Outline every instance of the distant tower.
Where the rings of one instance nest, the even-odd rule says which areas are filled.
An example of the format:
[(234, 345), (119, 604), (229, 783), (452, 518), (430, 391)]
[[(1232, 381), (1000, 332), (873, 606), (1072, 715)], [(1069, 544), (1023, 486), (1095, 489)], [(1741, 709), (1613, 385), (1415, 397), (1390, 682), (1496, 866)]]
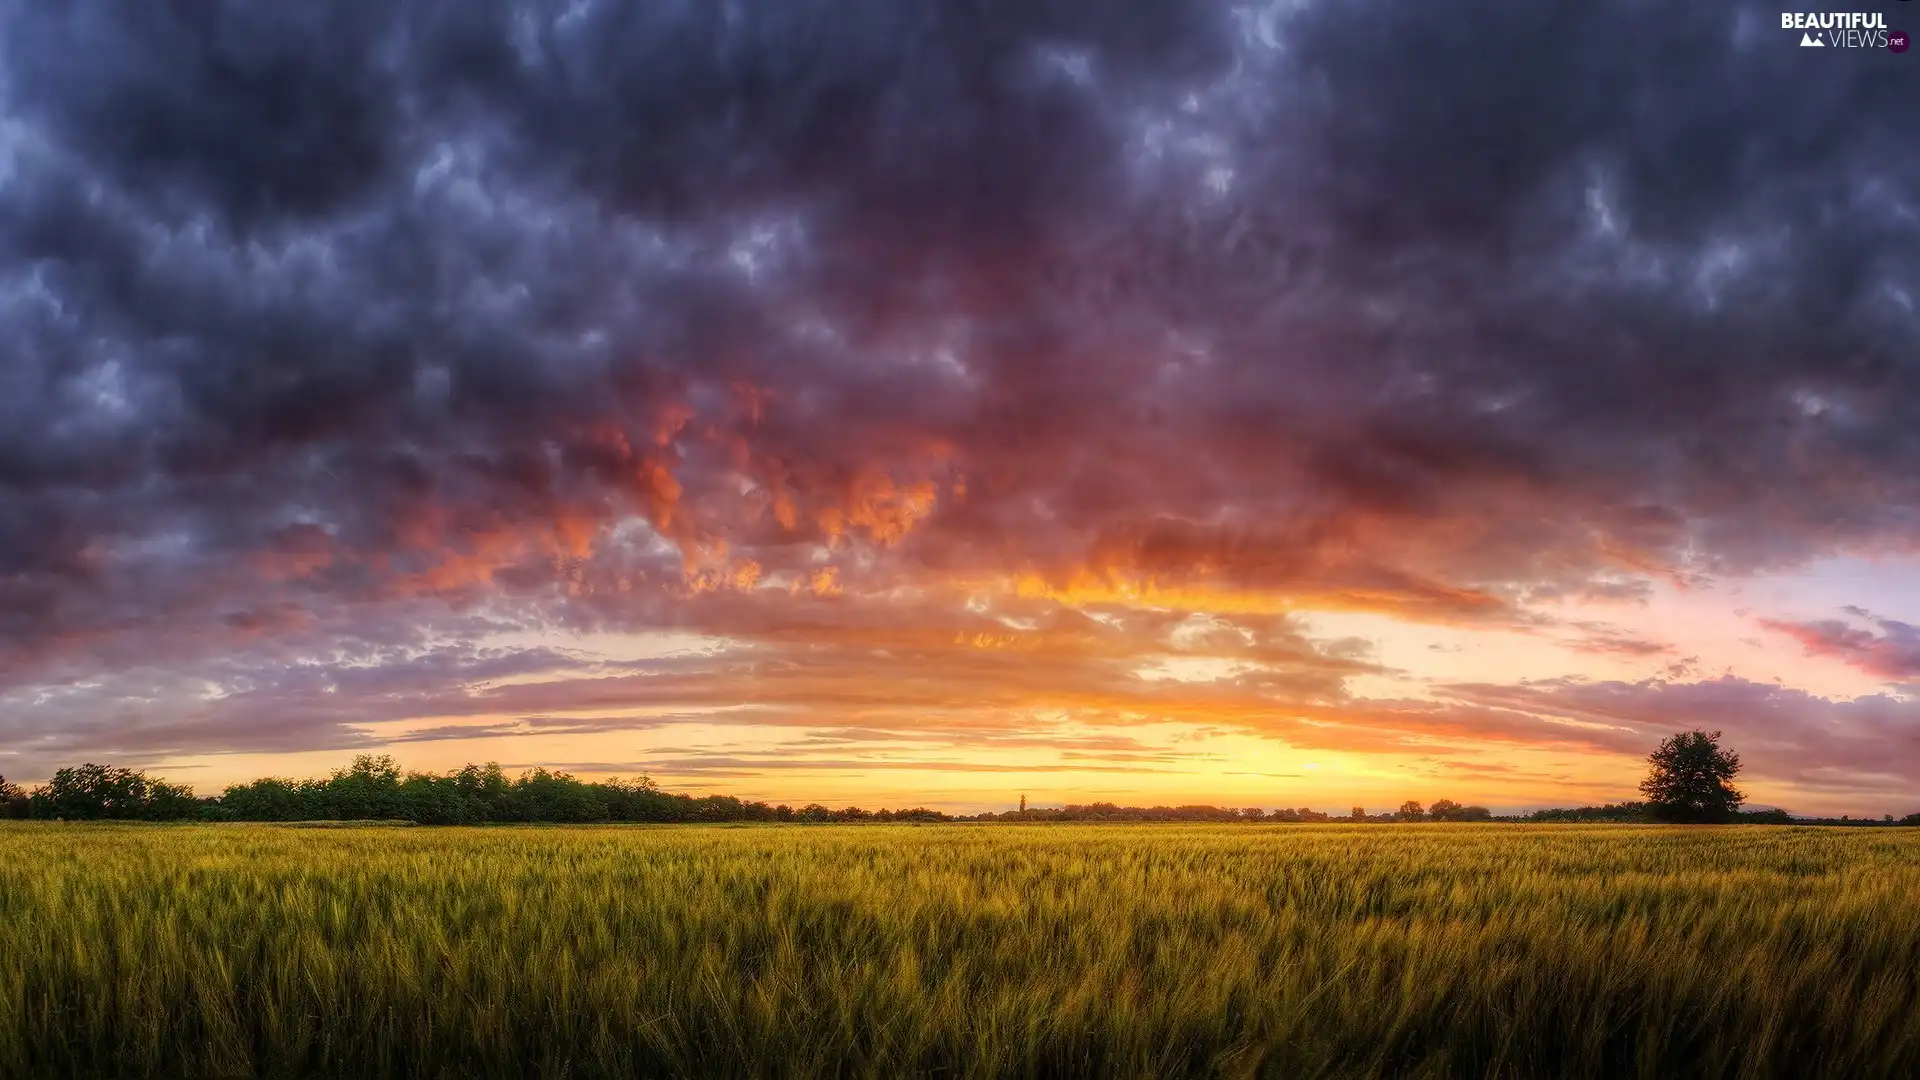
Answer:
[(1021, 813), (1025, 813), (1027, 809), (1027, 801), (1026, 796), (1023, 792), (1020, 797), (1019, 809)]

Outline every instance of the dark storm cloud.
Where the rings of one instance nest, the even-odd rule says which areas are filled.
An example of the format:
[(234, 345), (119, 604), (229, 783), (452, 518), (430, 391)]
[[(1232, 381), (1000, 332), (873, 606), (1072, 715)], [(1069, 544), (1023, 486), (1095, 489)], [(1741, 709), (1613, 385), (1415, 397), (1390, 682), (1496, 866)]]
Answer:
[[(1853, 547), (1905, 548), (1920, 517), (1920, 365), (1914, 350), (1920, 154), (1899, 122), (1917, 76), (1899, 56), (1800, 54), (1762, 6), (1325, 3), (1260, 9), (1180, 2), (552, 4), (115, 4), (16, 4), (0, 27), (0, 683), (18, 687), (243, 654), (272, 682), (302, 662), (506, 627), (672, 627), (778, 641), (783, 620), (712, 599), (757, 584), (855, 601), (885, 588), (1026, 577), (1041, 596), (1283, 594), (1437, 621), (1527, 621), (1529, 601), (1644, 594), (1644, 578), (1749, 571)], [(970, 631), (959, 590), (924, 614), (929, 636)], [(338, 740), (330, 719), (273, 718), (292, 739)], [(1321, 700), (1322, 663), (1298, 696)]]
[(177, 213), (210, 212), (247, 225), (320, 215), (368, 196), (402, 158), (404, 126), (395, 96), (403, 89), (385, 40), (395, 28), (389, 4), (351, 3), (294, 9), (262, 4), (158, 4), (130, 6), (83, 2), (41, 5), (15, 22), (11, 62), (14, 106), (35, 112), (112, 184)]

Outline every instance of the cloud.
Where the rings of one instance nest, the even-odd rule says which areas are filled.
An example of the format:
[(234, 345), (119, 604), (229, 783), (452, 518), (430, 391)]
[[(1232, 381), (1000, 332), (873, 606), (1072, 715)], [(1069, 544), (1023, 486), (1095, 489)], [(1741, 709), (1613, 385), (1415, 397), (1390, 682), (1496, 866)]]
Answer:
[(1610, 625), (1592, 622), (1575, 623), (1574, 628), (1583, 634), (1569, 645), (1575, 652), (1599, 654), (1612, 654), (1630, 658), (1647, 658), (1674, 652), (1671, 644), (1636, 637)]
[(1845, 612), (1872, 628), (1863, 628), (1838, 620), (1795, 622), (1762, 619), (1761, 625), (1799, 641), (1808, 656), (1831, 656), (1871, 674), (1898, 681), (1920, 678), (1920, 627), (1897, 620), (1881, 617), (1854, 606), (1848, 606)]
[(926, 758), (905, 759), (872, 757), (830, 758), (748, 753), (704, 753), (685, 757), (658, 757), (622, 762), (565, 762), (545, 765), (563, 771), (602, 774), (644, 774), (666, 777), (695, 776), (754, 777), (787, 771), (862, 774), (870, 772), (999, 773), (1132, 773), (1168, 771), (1149, 764), (1130, 762), (1092, 764), (1074, 761), (1035, 763), (999, 763)]
[[(1653, 581), (1698, 582), (1855, 550), (1909, 552), (1920, 514), (1919, 379), (1912, 368), (1920, 158), (1897, 119), (1903, 73), (1874, 64), (1819, 69), (1742, 15), (1641, 4), (1548, 8), (1519, 19), (1496, 3), (1324, 4), (1260, 11), (1209, 3), (911, 5), (446, 3), (195, 8), (82, 2), (17, 6), (0, 21), (0, 692), (40, 705), (10, 730), (46, 750), (354, 746), (361, 724), (407, 718), (754, 705), (773, 718), (841, 723), (963, 699), (986, 711), (1053, 699), (1116, 718), (1137, 712), (1283, 726), (1282, 706), (1338, 711), (1368, 662), (1286, 630), (1286, 614), (1317, 607), (1468, 626), (1541, 626), (1541, 604), (1644, 601)], [(725, 642), (729, 652), (628, 674), (468, 691), (489, 635), (671, 631)], [(1825, 644), (1879, 674), (1908, 675), (1895, 625)], [(1219, 685), (1137, 686), (1141, 666), (1184, 654), (1230, 665)], [(1211, 638), (1183, 648), (1156, 619), (1211, 618)], [(1588, 648), (1653, 656), (1658, 643), (1601, 635)]]

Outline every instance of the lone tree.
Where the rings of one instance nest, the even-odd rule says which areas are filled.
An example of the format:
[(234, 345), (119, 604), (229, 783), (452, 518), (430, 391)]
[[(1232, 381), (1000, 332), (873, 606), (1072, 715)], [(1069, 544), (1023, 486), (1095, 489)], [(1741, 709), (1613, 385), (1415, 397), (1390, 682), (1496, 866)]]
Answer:
[(1639, 788), (1648, 800), (1650, 812), (1660, 820), (1678, 822), (1711, 822), (1731, 820), (1746, 797), (1731, 783), (1742, 767), (1738, 754), (1720, 747), (1721, 732), (1692, 731), (1669, 736), (1649, 758), (1650, 772)]

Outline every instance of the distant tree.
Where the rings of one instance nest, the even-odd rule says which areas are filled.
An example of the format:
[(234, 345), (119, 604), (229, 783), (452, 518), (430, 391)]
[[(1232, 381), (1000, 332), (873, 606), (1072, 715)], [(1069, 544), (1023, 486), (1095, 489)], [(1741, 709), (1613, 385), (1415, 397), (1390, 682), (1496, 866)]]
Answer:
[(29, 817), (31, 810), (31, 804), (27, 791), (8, 782), (4, 776), (0, 776), (0, 816), (18, 818)]
[(1241, 810), (1240, 815), (1243, 820), (1253, 822), (1257, 822), (1265, 820), (1266, 814), (1263, 808), (1255, 807), (1248, 807)]
[(1546, 808), (1521, 816), (1520, 821), (1539, 823), (1589, 823), (1602, 822), (1625, 823), (1645, 823), (1651, 816), (1646, 803), (1628, 802), (1620, 804), (1607, 804), (1599, 807), (1587, 806), (1576, 808)]
[(26, 815), (21, 815), (17, 794), (7, 799), (10, 815), (81, 820), (103, 819), (179, 820), (201, 816), (202, 806), (188, 787), (154, 779), (137, 770), (88, 763), (58, 770), (48, 784), (26, 795)]
[(321, 817), (341, 820), (404, 818), (404, 801), (401, 794), (401, 770), (391, 755), (362, 755), (355, 756), (349, 768), (336, 770), (317, 792)]
[(165, 821), (175, 821), (192, 819), (200, 816), (201, 805), (189, 786), (173, 784), (158, 779), (148, 781), (146, 803), (139, 815), (150, 820)]
[(1351, 808), (1350, 815), (1350, 820), (1356, 822), (1361, 822), (1366, 820), (1366, 813), (1363, 807), (1356, 805)]
[(511, 819), (513, 796), (511, 783), (497, 762), (490, 762), (483, 766), (468, 764), (450, 778), (471, 821), (499, 821)]
[(392, 756), (386, 754), (376, 755), (362, 754), (355, 757), (350, 767), (345, 771), (345, 775), (365, 781), (372, 784), (383, 786), (398, 785), (401, 775), (401, 769)]
[(229, 785), (221, 797), (221, 806), (232, 819), (246, 821), (294, 821), (318, 819), (323, 816), (314, 790), (317, 785), (276, 778), (264, 778), (244, 784)]
[(148, 792), (145, 774), (129, 769), (87, 763), (80, 766), (63, 768), (57, 771), (48, 785), (36, 791), (33, 798), (35, 816), (78, 820), (139, 818), (146, 807)]
[(475, 807), (460, 786), (457, 773), (445, 776), (416, 772), (408, 774), (398, 786), (399, 817), (422, 824), (445, 825), (469, 824), (475, 820)]
[(1428, 810), (1428, 819), (1435, 821), (1466, 822), (1492, 820), (1492, 814), (1488, 807), (1464, 805), (1449, 799), (1442, 799), (1435, 802)]
[(1398, 821), (1414, 822), (1423, 821), (1426, 817), (1423, 807), (1418, 801), (1408, 799), (1399, 809), (1394, 816)]
[(608, 820), (608, 801), (605, 789), (597, 785), (587, 784), (564, 772), (550, 772), (543, 768), (537, 768), (523, 774), (515, 786), (516, 799), (527, 820), (551, 822), (587, 822)]
[(1639, 787), (1656, 819), (1678, 822), (1714, 822), (1732, 820), (1746, 796), (1731, 784), (1742, 767), (1738, 754), (1720, 747), (1721, 733), (1695, 730), (1669, 736), (1649, 757), (1649, 774)]

